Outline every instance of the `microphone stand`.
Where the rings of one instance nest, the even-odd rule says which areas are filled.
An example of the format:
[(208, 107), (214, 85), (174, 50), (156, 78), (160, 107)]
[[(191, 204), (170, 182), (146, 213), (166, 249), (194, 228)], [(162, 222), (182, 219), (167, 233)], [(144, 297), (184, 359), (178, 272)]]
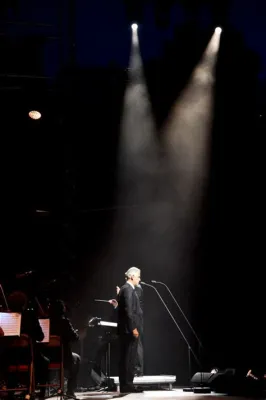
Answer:
[[(202, 344), (200, 340), (192, 326), (189, 321), (178, 302), (177, 301), (170, 289), (165, 283), (158, 281), (153, 280), (150, 282), (162, 285), (166, 288), (172, 298), (180, 311), (191, 330), (195, 337), (199, 345), (199, 351), (200, 353), (200, 349), (204, 349)], [(193, 389), (194, 393), (209, 393), (212, 391), (207, 387), (203, 387), (202, 376), (202, 371), (201, 373), (201, 387)], [(185, 391), (188, 391), (186, 388)], [(199, 366), (201, 367), (200, 363)]]
[(178, 303), (176, 299), (173, 294), (169, 288), (165, 283), (158, 281), (153, 280), (150, 282), (162, 285), (165, 287), (174, 301), (176, 305), (179, 309), (185, 320), (190, 328), (196, 339), (199, 345), (199, 347), (203, 349), (203, 346), (200, 340), (192, 326), (189, 321), (182, 309), (180, 305)]
[[(152, 285), (148, 284), (144, 282), (140, 282), (145, 286), (147, 286), (153, 288), (156, 292), (161, 301), (166, 309), (169, 315), (173, 321), (175, 325), (179, 331), (182, 337), (187, 345), (188, 349), (188, 357), (189, 377), (189, 382), (191, 378), (191, 353), (194, 357), (194, 358), (200, 367), (201, 367), (200, 363), (197, 357), (191, 347), (189, 343), (181, 329), (175, 319), (164, 301), (162, 297), (159, 293), (157, 289)], [(192, 389), (191, 389), (192, 391), (194, 390)]]

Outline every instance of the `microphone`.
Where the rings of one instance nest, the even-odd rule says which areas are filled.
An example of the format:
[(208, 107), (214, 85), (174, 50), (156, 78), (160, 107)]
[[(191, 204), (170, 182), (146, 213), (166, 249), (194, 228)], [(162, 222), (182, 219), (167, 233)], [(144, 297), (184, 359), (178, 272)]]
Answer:
[(174, 301), (176, 305), (179, 309), (179, 310), (183, 316), (185, 320), (190, 328), (196, 339), (200, 347), (203, 349), (203, 346), (200, 340), (192, 326), (189, 321), (182, 309), (180, 305), (178, 303), (176, 299), (171, 291), (168, 286), (164, 283), (159, 281), (153, 280), (150, 281), (153, 283), (163, 285), (167, 290)]
[(16, 279), (20, 279), (26, 277), (27, 277), (33, 273), (35, 271), (26, 271), (26, 272), (18, 274), (15, 275)]
[[(173, 321), (175, 325), (179, 331), (181, 335), (188, 347), (189, 355), (189, 370), (191, 369), (190, 360), (190, 352), (191, 352), (195, 359), (199, 367), (201, 367), (201, 365), (196, 355), (192, 349), (187, 339), (172, 314), (164, 301), (162, 297), (159, 293), (155, 286), (148, 284), (144, 282), (141, 282), (142, 285), (147, 286), (153, 288), (156, 292), (158, 296), (163, 304), (169, 315)], [(191, 377), (191, 371), (189, 371), (190, 375)]]

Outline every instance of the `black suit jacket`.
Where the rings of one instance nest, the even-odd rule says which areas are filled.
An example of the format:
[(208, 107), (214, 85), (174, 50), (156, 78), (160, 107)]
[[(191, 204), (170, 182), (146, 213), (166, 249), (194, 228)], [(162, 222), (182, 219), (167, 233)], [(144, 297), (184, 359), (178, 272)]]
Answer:
[(144, 305), (143, 294), (143, 290), (140, 284), (136, 286), (135, 289), (138, 296), (139, 297), (140, 305), (142, 312), (144, 311)]
[(126, 283), (120, 289), (118, 297), (118, 334), (127, 334), (131, 333), (136, 328), (141, 330), (142, 322), (142, 311), (140, 305), (140, 301), (135, 289), (134, 290), (130, 284)]

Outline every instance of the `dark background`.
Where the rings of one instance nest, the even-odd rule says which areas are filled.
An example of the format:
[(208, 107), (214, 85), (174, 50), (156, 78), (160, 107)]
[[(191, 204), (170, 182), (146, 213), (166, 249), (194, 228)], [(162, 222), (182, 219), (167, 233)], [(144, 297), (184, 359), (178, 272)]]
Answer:
[[(1, 101), (2, 239), (1, 282), (7, 293), (14, 287), (26, 286), (45, 303), (47, 297), (60, 296), (68, 302), (74, 321), (81, 329), (90, 316), (96, 315), (108, 319), (112, 317), (112, 310), (108, 304), (96, 304), (93, 299), (114, 297), (116, 284), (122, 284), (124, 273), (131, 265), (140, 265), (144, 281), (161, 280), (169, 285), (201, 338), (206, 350), (202, 357), (205, 370), (215, 365), (222, 367), (265, 365), (264, 224), (264, 169), (266, 74), (265, 26), (266, 6), (263, 1), (199, 1), (187, 0), (158, 2), (106, 0), (90, 2), (84, 0), (52, 1), (1, 1), (0, 12), (0, 89)], [(194, 251), (194, 264), (189, 266), (171, 251), (171, 258), (167, 249), (176, 245), (170, 230), (164, 236), (148, 234), (143, 225), (130, 234), (120, 233), (123, 239), (111, 245), (111, 235), (120, 205), (116, 204), (119, 127), (126, 84), (131, 35), (130, 24), (133, 20), (140, 23), (139, 34), (146, 79), (160, 139), (162, 126), (173, 103), (183, 88), (212, 35), (214, 27), (220, 24), (224, 27), (218, 61), (212, 148), (211, 179), (198, 246)], [(176, 374), (178, 383), (183, 383), (187, 377), (187, 347), (153, 291), (145, 287), (145, 374)], [(42, 119), (38, 121), (29, 120), (28, 113), (32, 108), (42, 111)], [(28, 280), (14, 280), (15, 273), (35, 270)], [(146, 210), (141, 207), (127, 212), (127, 218), (136, 218)], [(90, 330), (86, 340), (87, 352), (91, 351), (92, 334)], [(190, 339), (189, 334), (176, 310), (178, 320)], [(92, 357), (86, 353), (85, 362)]]

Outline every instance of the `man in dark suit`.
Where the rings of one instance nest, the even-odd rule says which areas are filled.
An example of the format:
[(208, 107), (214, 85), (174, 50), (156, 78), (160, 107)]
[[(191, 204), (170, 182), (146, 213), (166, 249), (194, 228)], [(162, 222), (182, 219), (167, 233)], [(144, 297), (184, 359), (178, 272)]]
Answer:
[[(140, 326), (138, 342), (137, 350), (137, 354), (135, 364), (135, 371), (134, 375), (139, 377), (144, 375), (144, 358), (143, 337), (143, 306), (144, 302), (143, 301), (143, 290), (140, 284), (134, 287), (139, 298), (140, 303), (140, 307), (142, 311), (142, 320)], [(118, 310), (118, 301), (115, 299), (111, 299), (108, 303), (112, 304), (117, 313)], [(120, 291), (120, 287), (116, 285), (116, 289), (117, 297), (118, 297)], [(126, 280), (127, 282), (128, 278), (126, 275)]]
[(120, 343), (120, 361), (119, 370), (120, 392), (128, 393), (137, 391), (133, 385), (139, 335), (139, 333), (142, 329), (142, 312), (138, 295), (137, 294), (135, 288), (140, 283), (140, 269), (133, 267), (126, 272), (127, 281), (121, 288), (118, 295), (118, 332)]

